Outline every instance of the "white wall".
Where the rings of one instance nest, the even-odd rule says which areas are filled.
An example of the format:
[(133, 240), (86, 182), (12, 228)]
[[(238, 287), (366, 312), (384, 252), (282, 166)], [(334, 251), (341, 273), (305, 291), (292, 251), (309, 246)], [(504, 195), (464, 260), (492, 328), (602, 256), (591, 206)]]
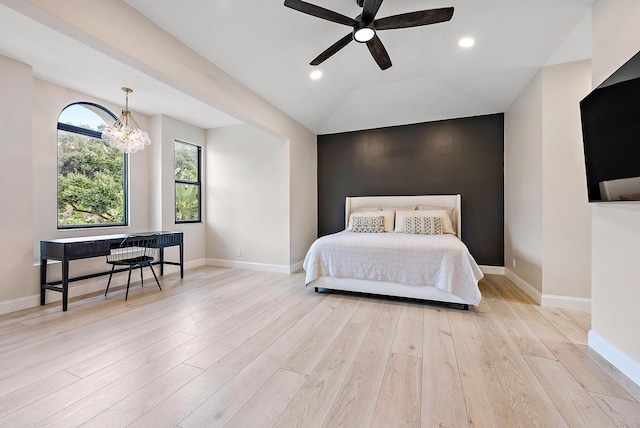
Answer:
[[(640, 384), (640, 341), (638, 331), (640, 327), (640, 312), (637, 307), (640, 300), (640, 264), (637, 259), (640, 254), (640, 206), (636, 203), (624, 204), (594, 204), (592, 220), (592, 246), (593, 250), (592, 283), (593, 306), (592, 311), (592, 327), (589, 338), (589, 345), (633, 379), (636, 383)], [(640, 3), (636, 0), (600, 0), (593, 6), (593, 87), (595, 87), (640, 50)]]
[[(67, 230), (57, 230), (57, 124), (60, 113), (69, 104), (85, 101), (99, 104), (108, 109), (118, 117), (121, 107), (106, 102), (39, 79), (34, 79), (33, 112), (33, 162), (34, 204), (35, 214), (33, 218), (33, 261), (39, 260), (39, 240), (106, 234), (149, 231), (149, 205), (148, 152), (144, 151), (129, 155), (129, 226)], [(70, 263), (70, 273), (71, 277), (104, 270), (104, 259), (97, 258)], [(101, 279), (92, 281), (74, 282), (70, 284), (70, 295), (75, 295), (99, 289)], [(48, 268), (48, 279), (58, 280), (61, 274), (59, 264), (50, 264)], [(147, 116), (132, 112), (142, 129), (146, 129), (148, 122)], [(47, 299), (58, 299), (58, 293), (47, 292)], [(30, 286), (31, 292), (37, 292), (37, 287)]]
[[(37, 214), (34, 220), (34, 260), (39, 258), (39, 240), (79, 236), (149, 230), (149, 181), (148, 177), (149, 161), (149, 151), (142, 151), (129, 156), (129, 193), (136, 196), (130, 197), (129, 206), (130, 215), (128, 227), (93, 228), (84, 230), (57, 230), (57, 205), (57, 123), (61, 111), (70, 104), (83, 101), (96, 103), (108, 109), (118, 117), (121, 107), (39, 79), (34, 79), (33, 116), (33, 143), (34, 197)], [(149, 118), (133, 111), (134, 116), (142, 129), (147, 129)]]
[[(147, 148), (149, 159), (149, 179), (151, 183), (149, 187), (149, 201), (151, 209), (149, 215), (149, 227), (153, 230), (164, 230), (163, 219), (163, 210), (156, 207), (162, 207), (163, 197), (163, 173), (166, 173), (167, 166), (163, 162), (163, 155), (165, 151), (162, 144), (152, 144)], [(146, 130), (148, 133), (151, 141), (162, 141), (162, 122), (163, 115), (157, 115), (149, 118), (149, 125)]]
[(20, 298), (27, 293), (34, 293), (38, 288), (38, 272), (33, 266), (33, 228), (34, 204), (32, 166), (32, 115), (33, 83), (31, 67), (2, 56), (0, 56), (0, 118), (0, 148), (3, 154), (3, 164), (0, 170), (0, 197), (2, 201), (0, 212), (0, 235), (2, 239), (0, 250), (0, 301), (12, 301)]
[(209, 130), (207, 134), (206, 155), (208, 167), (206, 177), (207, 213), (206, 217), (207, 257), (209, 263), (224, 266), (267, 269), (288, 272), (290, 268), (290, 175), (289, 171), (290, 157), (290, 143), (271, 136), (249, 125), (238, 125)]
[(312, 144), (303, 136), (289, 139), (290, 153), (290, 191), (289, 195), (290, 201), (290, 258), (289, 262), (293, 271), (301, 269), (306, 254), (310, 246), (317, 237), (317, 218), (318, 214), (317, 203), (317, 154), (316, 141)]
[[(317, 179), (316, 150), (317, 136), (207, 60), (196, 53), (129, 6), (120, 0), (67, 0), (63, 2), (51, 2), (47, 0), (13, 0), (10, 6), (27, 16), (152, 76), (158, 80), (278, 138), (289, 141), (291, 160), (289, 167), (290, 174), (290, 264), (300, 265), (305, 253), (317, 235)], [(101, 17), (100, 25), (95, 25), (96, 16)]]
[[(590, 61), (580, 61), (542, 68), (505, 113), (505, 265), (507, 275), (543, 306), (556, 306), (590, 310), (590, 279), (591, 253), (590, 249), (591, 217), (586, 195), (585, 172), (581, 133), (579, 101), (590, 92)], [(515, 269), (511, 262), (516, 259)]]
[[(173, 174), (174, 139), (180, 139), (203, 146), (205, 131), (168, 117), (148, 118), (136, 112), (134, 116), (142, 128), (151, 131), (152, 145), (145, 150), (129, 156), (129, 226), (66, 230), (57, 230), (57, 121), (62, 110), (70, 104), (77, 102), (92, 102), (102, 105), (117, 115), (121, 107), (33, 77), (31, 67), (0, 55), (1, 86), (3, 96), (0, 100), (0, 139), (5, 155), (1, 173), (0, 195), (7, 204), (0, 214), (0, 226), (4, 244), (0, 254), (6, 262), (0, 268), (0, 314), (39, 305), (39, 240), (79, 236), (138, 232), (152, 230), (182, 230), (185, 234), (185, 259), (187, 267), (204, 263), (205, 240), (203, 223), (175, 226), (173, 212)], [(105, 270), (105, 261), (102, 257), (71, 262), (70, 273), (71, 277)], [(106, 277), (70, 283), (70, 297), (104, 289)], [(48, 267), (48, 280), (60, 280), (60, 264), (51, 262)], [(166, 254), (166, 259), (178, 261), (178, 248), (168, 248)], [(60, 293), (47, 292), (47, 302), (60, 300)], [(125, 282), (126, 278), (120, 275), (114, 279), (114, 285)], [(164, 163), (150, 163), (156, 156), (162, 158)], [(165, 272), (177, 271), (178, 267), (168, 266)]]
[[(583, 301), (586, 306), (581, 308), (581, 299), (589, 299), (591, 295), (591, 208), (588, 202), (579, 102), (591, 91), (591, 64), (589, 60), (585, 60), (542, 68), (543, 94), (543, 148), (542, 152), (543, 208), (543, 256), (542, 261), (543, 305), (547, 305), (544, 299), (567, 298), (575, 303), (577, 308), (583, 309), (588, 308), (588, 301)], [(569, 305), (569, 301), (557, 301), (557, 305)], [(548, 301), (549, 305), (555, 305), (554, 301)]]
[[(539, 72), (505, 112), (505, 269), (542, 294), (542, 136), (542, 74)], [(514, 269), (512, 262), (513, 258), (517, 261)]]
[[(284, 191), (287, 199), (285, 217), (289, 218), (285, 233), (286, 249), (280, 252), (286, 259), (273, 261), (288, 267), (300, 265), (306, 251), (316, 237), (317, 229), (316, 136), (291, 118), (177, 40), (120, 0), (69, 0), (61, 3), (38, 0), (13, 0), (9, 6), (21, 13), (155, 78), (201, 101), (238, 118), (287, 144), (285, 151), (289, 161), (281, 167), (289, 177)], [(11, 123), (2, 123), (1, 135), (25, 141), (24, 145), (4, 151), (11, 154), (4, 161), (12, 166), (3, 170), (4, 186), (19, 177), (28, 176), (20, 182), (22, 197), (15, 197), (15, 189), (2, 188), (2, 196), (21, 206), (10, 213), (2, 213), (3, 226), (11, 224), (5, 239), (12, 253), (0, 274), (0, 313), (36, 305), (38, 289), (38, 268), (33, 266), (33, 259), (38, 256), (38, 240), (64, 236), (55, 227), (55, 215), (47, 217), (49, 210), (55, 212), (55, 144), (49, 147), (46, 142), (55, 141), (55, 123), (62, 108), (74, 101), (96, 101), (117, 113), (122, 108), (33, 78), (30, 67), (2, 57), (3, 95), (0, 104), (4, 118), (11, 118)], [(194, 225), (171, 226), (173, 194), (166, 186), (173, 175), (173, 151), (167, 152), (167, 146), (174, 138), (199, 139), (176, 136), (182, 132), (204, 133), (162, 116), (149, 118), (133, 112), (142, 127), (148, 129), (153, 139), (163, 141), (132, 158), (131, 206), (132, 210), (131, 227), (124, 229), (134, 231), (162, 228), (181, 229), (187, 234), (186, 242), (195, 246), (186, 248), (187, 262), (199, 263), (204, 256), (204, 234)], [(93, 270), (98, 261), (74, 263), (71, 275)], [(97, 290), (97, 282), (88, 287), (81, 283), (74, 283), (70, 295)], [(29, 254), (25, 260), (16, 256), (25, 248)], [(72, 234), (77, 235), (96, 233), (94, 229)], [(58, 293), (48, 293), (48, 300), (59, 298)], [(51, 274), (55, 280), (58, 269), (50, 266)], [(13, 145), (11, 139), (3, 139), (2, 144)], [(101, 25), (95, 25), (96, 16), (101, 16)], [(113, 233), (114, 229), (108, 229), (102, 233)], [(24, 224), (26, 218), (33, 224)]]
[[(202, 173), (207, 170), (205, 151), (205, 131), (199, 128), (164, 115), (161, 115), (153, 118), (152, 122), (156, 125), (153, 130), (161, 135), (153, 135), (156, 142), (154, 150), (150, 155), (156, 163), (151, 167), (157, 171), (151, 175), (153, 178), (150, 186), (158, 198), (151, 207), (155, 217), (160, 212), (160, 218), (156, 217), (154, 230), (175, 230), (183, 232), (185, 247), (186, 268), (204, 264), (206, 241), (205, 233), (206, 205), (206, 197), (204, 177), (200, 177), (202, 181), (202, 210), (201, 215), (202, 223), (175, 224), (175, 140), (180, 140), (201, 147)], [(177, 247), (171, 247), (166, 250), (166, 256), (175, 261), (179, 258)], [(165, 271), (172, 271), (171, 267)], [(172, 266), (173, 270), (179, 269)]]

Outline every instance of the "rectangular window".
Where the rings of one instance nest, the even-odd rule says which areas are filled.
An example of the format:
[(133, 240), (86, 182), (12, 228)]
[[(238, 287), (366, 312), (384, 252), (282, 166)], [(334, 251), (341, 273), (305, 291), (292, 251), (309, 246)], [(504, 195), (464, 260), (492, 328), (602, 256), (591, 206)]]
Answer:
[(192, 223), (201, 221), (201, 148), (195, 145), (176, 140), (175, 143), (175, 223)]

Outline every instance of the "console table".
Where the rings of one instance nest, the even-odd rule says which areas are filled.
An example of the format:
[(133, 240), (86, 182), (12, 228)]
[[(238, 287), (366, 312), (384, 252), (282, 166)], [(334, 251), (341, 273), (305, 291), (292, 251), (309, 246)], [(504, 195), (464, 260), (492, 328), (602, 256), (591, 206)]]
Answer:
[[(62, 310), (67, 312), (68, 294), (68, 282), (87, 279), (109, 274), (109, 270), (102, 272), (73, 278), (69, 278), (69, 264), (71, 260), (77, 260), (108, 255), (112, 248), (118, 247), (124, 238), (129, 237), (128, 234), (94, 236), (71, 238), (64, 238), (40, 241), (40, 279), (41, 305), (45, 304), (46, 289), (62, 293)], [(183, 260), (184, 256), (183, 241), (183, 233), (174, 231), (162, 231), (158, 232), (141, 233), (131, 234), (136, 236), (153, 235), (158, 237), (156, 246), (159, 250), (159, 259), (154, 264), (160, 264), (160, 275), (163, 275), (163, 266), (167, 264), (180, 266), (180, 277), (183, 278)], [(46, 278), (47, 274), (47, 260), (56, 260), (62, 263), (62, 280), (48, 283)], [(179, 262), (164, 261), (164, 248), (179, 245)], [(125, 271), (129, 269), (120, 269), (113, 272)]]

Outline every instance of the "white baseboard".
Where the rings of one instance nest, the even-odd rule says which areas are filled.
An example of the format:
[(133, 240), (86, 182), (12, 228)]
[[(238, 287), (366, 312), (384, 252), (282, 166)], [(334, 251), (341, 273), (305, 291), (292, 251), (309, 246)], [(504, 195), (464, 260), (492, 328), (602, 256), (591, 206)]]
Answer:
[(479, 267), (484, 274), (505, 275), (505, 268), (501, 266), (496, 266), (480, 265)]
[(280, 273), (290, 273), (291, 267), (287, 265), (279, 265), (259, 263), (247, 262), (236, 261), (219, 259), (207, 259), (206, 264), (208, 265), (220, 267), (252, 270), (256, 270)]
[(533, 299), (537, 303), (541, 306), (542, 299), (542, 295), (540, 291), (539, 291), (517, 275), (510, 270), (506, 267), (504, 275), (513, 282), (523, 291)]
[[(30, 308), (35, 307), (40, 305), (40, 293), (34, 295), (2, 302), (0, 302), (0, 314), (4, 314)], [(76, 297), (105, 290), (108, 277), (105, 276), (98, 280), (94, 279), (90, 281), (85, 281), (77, 285), (70, 283), (69, 292), (69, 298)], [(59, 302), (62, 300), (62, 293), (48, 290), (46, 293), (46, 303)], [(125, 286), (127, 279), (126, 274), (115, 274), (112, 281), (111, 287)], [(149, 278), (145, 272), (144, 279), (153, 281), (153, 278), (149, 272)], [(138, 282), (139, 277), (137, 276), (131, 280)]]
[(588, 344), (591, 348), (619, 370), (637, 384), (640, 385), (640, 362), (636, 361), (618, 349), (613, 345), (592, 330), (588, 331)]
[(587, 298), (574, 297), (566, 296), (560, 296), (554, 295), (542, 294), (541, 306), (546, 307), (555, 307), (559, 308), (579, 310), (584, 311), (591, 313), (591, 299)]
[[(205, 258), (201, 258), (203, 259), (200, 259), (184, 262), (184, 270), (194, 268), (201, 266), (205, 266), (207, 264)], [(179, 272), (179, 266), (171, 265), (165, 265), (164, 268), (165, 273), (168, 272)]]
[(0, 302), (0, 315), (18, 311), (29, 308), (34, 307), (39, 304), (40, 298), (39, 294)]
[(578, 297), (543, 294), (513, 272), (507, 268), (504, 275), (518, 286), (523, 291), (533, 299), (541, 306), (546, 307), (552, 307), (585, 311), (591, 313), (591, 299)]
[[(0, 302), (0, 314), (4, 314), (30, 308), (35, 307), (40, 305), (40, 293), (33, 295), (8, 301)], [(99, 280), (92, 280), (89, 282), (86, 281), (78, 285), (71, 283), (69, 289), (69, 298), (75, 297), (105, 290), (107, 278), (106, 276)], [(62, 293), (53, 291), (46, 291), (46, 303), (60, 302), (62, 298)], [(119, 275), (114, 275), (112, 282), (112, 287), (126, 285), (126, 278)], [(153, 276), (149, 279), (153, 280)], [(148, 279), (145, 274), (145, 279)]]
[[(76, 297), (105, 290), (108, 277), (104, 276), (88, 280), (83, 281), (76, 283), (74, 282), (70, 283), (69, 292), (69, 298)], [(40, 293), (28, 296), (0, 302), (0, 315), (39, 306), (40, 304)], [(114, 274), (111, 287), (125, 286), (127, 281), (127, 273)], [(53, 291), (46, 291), (46, 303), (56, 302), (60, 302), (62, 298), (62, 293)], [(184, 263), (184, 269), (187, 269), (205, 265), (205, 258)], [(175, 273), (179, 273), (179, 266), (171, 265), (164, 265), (164, 274)], [(153, 276), (149, 270), (144, 269), (144, 281), (154, 281)], [(131, 280), (135, 282), (139, 281), (139, 273)], [(159, 275), (158, 267), (155, 268), (157, 275)]]
[(293, 273), (301, 269), (302, 269), (304, 260), (300, 260), (300, 261), (291, 265), (289, 273)]
[(256, 270), (280, 273), (292, 273), (302, 268), (303, 261), (300, 261), (288, 266), (286, 265), (281, 265), (247, 262), (243, 262), (231, 260), (217, 259), (206, 259), (206, 264), (212, 266), (252, 270)]

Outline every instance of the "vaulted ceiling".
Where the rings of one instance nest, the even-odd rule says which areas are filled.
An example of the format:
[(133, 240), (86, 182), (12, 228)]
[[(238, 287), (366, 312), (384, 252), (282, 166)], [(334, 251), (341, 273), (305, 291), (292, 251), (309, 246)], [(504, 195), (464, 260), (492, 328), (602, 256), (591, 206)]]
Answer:
[[(382, 3), (377, 18), (413, 11), (452, 6), (455, 10), (451, 21), (427, 26), (377, 32), (390, 55), (393, 66), (384, 72), (379, 68), (364, 45), (351, 43), (316, 68), (308, 63), (328, 47), (351, 31), (349, 27), (313, 17), (285, 7), (282, 0), (183, 0), (179, 1), (123, 0), (156, 24), (315, 133), (331, 133), (494, 113), (505, 111), (541, 66), (589, 58), (591, 53), (590, 10), (594, 0), (387, 0)], [(133, 108), (145, 114), (166, 114), (204, 128), (235, 124), (237, 120), (74, 40), (0, 5), (0, 53), (32, 65), (36, 76), (115, 103), (121, 103), (122, 99), (113, 99), (113, 74), (129, 76), (145, 96), (131, 98)], [(354, 0), (309, 0), (315, 4), (350, 17), (355, 17), (362, 12)], [(457, 45), (462, 36), (475, 38), (475, 45), (467, 50)], [(61, 52), (73, 52), (76, 64), (70, 68)], [(323, 78), (313, 81), (308, 75), (315, 68), (322, 70)]]

